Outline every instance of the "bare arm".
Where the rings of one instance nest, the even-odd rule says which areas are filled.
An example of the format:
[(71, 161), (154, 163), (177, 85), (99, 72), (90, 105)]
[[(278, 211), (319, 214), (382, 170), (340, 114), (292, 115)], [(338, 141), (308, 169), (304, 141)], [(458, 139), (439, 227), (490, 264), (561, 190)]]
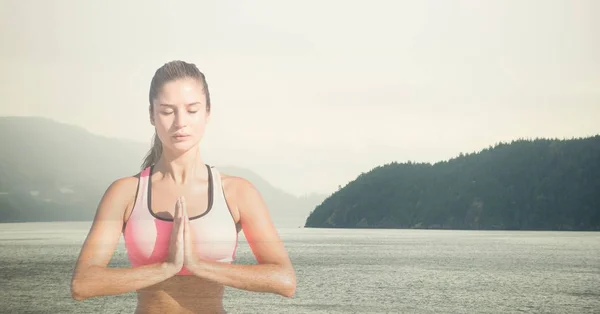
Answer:
[(204, 278), (232, 287), (249, 291), (273, 293), (288, 297), (292, 297), (295, 293), (296, 285), (295, 271), (283, 244), (278, 235), (262, 196), (250, 182), (240, 178), (236, 185), (236, 197), (242, 228), (251, 249), (259, 265), (242, 265), (230, 264), (200, 260), (187, 267), (197, 276)]
[(131, 195), (131, 189), (137, 186), (137, 178), (122, 178), (112, 183), (108, 188), (99, 204), (91, 229), (83, 245), (75, 267), (71, 283), (71, 289), (72, 297), (76, 300), (84, 300), (90, 297), (121, 294), (131, 292), (160, 282), (175, 274), (176, 270), (167, 263), (158, 263), (135, 268), (111, 268), (107, 267), (112, 257), (122, 231), (124, 214), (126, 209), (133, 201)]

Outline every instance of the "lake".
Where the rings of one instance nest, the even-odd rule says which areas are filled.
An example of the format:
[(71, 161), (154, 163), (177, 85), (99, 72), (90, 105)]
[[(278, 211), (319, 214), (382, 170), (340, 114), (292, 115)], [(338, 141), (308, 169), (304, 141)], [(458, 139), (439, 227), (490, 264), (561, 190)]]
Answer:
[[(293, 299), (227, 288), (225, 294), (225, 306), (229, 313), (600, 313), (600, 232), (481, 231), (335, 229), (280, 228), (279, 232), (284, 241), (297, 272), (297, 291)], [(93, 298), (79, 303), (71, 299), (69, 285), (74, 264), (91, 222), (53, 222), (49, 223), (0, 223), (0, 300), (2, 313), (132, 313), (135, 307), (135, 294)], [(253, 264), (254, 259), (245, 240), (241, 236), (236, 263)], [(111, 267), (129, 267), (122, 240), (111, 262)]]

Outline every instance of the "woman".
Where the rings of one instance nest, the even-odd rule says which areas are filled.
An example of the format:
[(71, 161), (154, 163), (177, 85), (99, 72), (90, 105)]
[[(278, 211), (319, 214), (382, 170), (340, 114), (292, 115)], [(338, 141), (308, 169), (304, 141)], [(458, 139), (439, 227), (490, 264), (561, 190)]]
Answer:
[[(199, 145), (209, 119), (211, 106), (208, 86), (204, 75), (192, 64), (181, 61), (171, 61), (157, 70), (151, 82), (149, 97), (150, 122), (156, 129), (153, 145), (138, 175), (118, 179), (109, 186), (100, 202), (91, 228), (82, 248), (74, 270), (71, 286), (72, 295), (75, 300), (83, 300), (96, 296), (114, 295), (137, 291), (137, 313), (213, 313), (224, 312), (222, 301), (224, 286), (252, 291), (272, 293), (290, 297), (294, 296), (296, 283), (295, 272), (284, 246), (280, 240), (261, 195), (251, 183), (243, 178), (221, 174), (215, 167), (204, 164), (199, 154)], [(257, 261), (257, 265), (234, 265), (239, 230), (242, 230)], [(122, 232), (132, 268), (107, 268), (109, 262)]]

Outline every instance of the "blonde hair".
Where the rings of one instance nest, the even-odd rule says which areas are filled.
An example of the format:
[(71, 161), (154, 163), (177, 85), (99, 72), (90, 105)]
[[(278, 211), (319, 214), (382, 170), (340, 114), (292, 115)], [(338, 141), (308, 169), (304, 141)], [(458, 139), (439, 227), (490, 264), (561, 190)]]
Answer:
[[(166, 63), (158, 69), (156, 71), (151, 81), (149, 93), (149, 112), (152, 117), (153, 113), (154, 101), (164, 85), (165, 84), (171, 81), (186, 78), (192, 78), (198, 80), (202, 85), (206, 98), (206, 108), (207, 112), (210, 112), (210, 96), (207, 82), (204, 74), (197, 68), (195, 64), (177, 60)], [(162, 153), (163, 148), (160, 139), (155, 131), (150, 149), (144, 158), (142, 165), (142, 170), (156, 163), (159, 159)]]

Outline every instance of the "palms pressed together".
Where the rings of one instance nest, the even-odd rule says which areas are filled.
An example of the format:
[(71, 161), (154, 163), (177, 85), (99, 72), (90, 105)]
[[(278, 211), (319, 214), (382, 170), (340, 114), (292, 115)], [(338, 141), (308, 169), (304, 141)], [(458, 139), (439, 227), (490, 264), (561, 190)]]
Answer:
[(169, 252), (169, 257), (167, 263), (175, 272), (179, 272), (184, 266), (189, 269), (196, 265), (199, 261), (196, 256), (192, 240), (193, 239), (189, 221), (185, 199), (184, 197), (179, 197), (176, 203), (171, 238)]

